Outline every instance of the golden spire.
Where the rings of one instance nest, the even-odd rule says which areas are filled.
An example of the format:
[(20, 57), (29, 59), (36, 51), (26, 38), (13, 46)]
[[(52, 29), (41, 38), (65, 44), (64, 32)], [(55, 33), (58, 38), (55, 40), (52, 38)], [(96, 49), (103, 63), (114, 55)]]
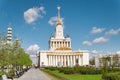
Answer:
[(58, 11), (58, 16), (57, 25), (62, 25), (62, 23), (60, 17), (60, 6), (57, 7)]

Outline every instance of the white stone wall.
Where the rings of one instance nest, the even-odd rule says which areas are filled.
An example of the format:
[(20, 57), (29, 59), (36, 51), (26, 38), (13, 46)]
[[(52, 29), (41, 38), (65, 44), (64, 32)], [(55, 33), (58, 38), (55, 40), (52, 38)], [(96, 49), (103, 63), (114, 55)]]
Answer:
[(44, 52), (40, 52), (40, 64), (41, 68), (43, 66), (48, 66), (48, 62), (46, 53)]
[[(57, 53), (62, 55), (58, 55), (57, 58), (55, 55), (51, 56), (52, 55), (47, 56), (47, 53), (52, 52), (50, 50), (46, 51), (48, 50), (43, 51), (45, 50), (41, 51), (39, 51), (40, 53), (40, 64), (41, 68), (43, 66), (57, 66), (58, 61), (62, 62), (60, 63), (62, 67), (63, 66), (74, 66), (76, 65), (76, 59), (80, 60), (78, 62), (78, 63), (80, 66), (87, 65), (89, 65), (89, 52), (85, 51), (82, 51), (83, 53), (79, 55), (73, 55), (77, 53), (75, 52), (79, 52), (77, 51), (70, 51), (72, 50), (66, 51), (68, 50), (64, 51), (58, 51), (60, 50), (56, 51), (52, 51), (54, 55), (55, 54), (57, 54)], [(63, 59), (64, 61), (64, 65), (63, 64)], [(49, 63), (48, 61), (49, 59)], [(66, 62), (67, 60), (67, 64)], [(65, 55), (66, 54), (68, 55)]]
[(84, 52), (83, 55), (83, 65), (89, 65), (89, 53), (88, 52)]

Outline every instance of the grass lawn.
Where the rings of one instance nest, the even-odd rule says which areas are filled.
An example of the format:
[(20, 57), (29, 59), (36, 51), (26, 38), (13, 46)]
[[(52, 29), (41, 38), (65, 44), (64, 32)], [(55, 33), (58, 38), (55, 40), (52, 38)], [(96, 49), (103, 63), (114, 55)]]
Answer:
[[(100, 75), (86, 75), (74, 74), (70, 74), (70, 75), (62, 73), (58, 73), (60, 72), (56, 70), (57, 71), (53, 71), (47, 70), (50, 71), (52, 73), (53, 73), (60, 76), (69, 80), (103, 80), (101, 79), (102, 75), (98, 74)], [(54, 79), (53, 78), (53, 80), (54, 80)], [(55, 80), (56, 80), (56, 79), (55, 78)]]

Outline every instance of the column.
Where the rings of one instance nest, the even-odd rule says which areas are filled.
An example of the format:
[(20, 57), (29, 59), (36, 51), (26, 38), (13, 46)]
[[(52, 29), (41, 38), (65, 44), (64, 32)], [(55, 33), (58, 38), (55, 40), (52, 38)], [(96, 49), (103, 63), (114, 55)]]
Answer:
[(52, 56), (52, 63), (51, 61), (52, 65), (53, 67), (54, 65), (53, 58), (53, 54)]
[(78, 66), (79, 62), (79, 55), (76, 55), (76, 63)]
[(67, 45), (68, 48), (68, 40), (66, 45)]
[(64, 66), (64, 54), (62, 57), (62, 66)]
[(61, 66), (63, 66), (63, 56), (61, 54)]
[(64, 65), (66, 68), (66, 54), (64, 57)]
[(60, 61), (60, 56), (58, 54), (58, 59), (59, 65), (58, 65), (58, 62), (57, 65), (58, 66), (61, 66), (60, 65), (61, 64)]
[(51, 66), (53, 66), (53, 56), (51, 54)]
[(54, 47), (53, 42), (52, 40), (52, 49)]
[(70, 66), (70, 56), (68, 54), (68, 66)]
[(63, 43), (63, 44), (65, 48), (65, 40)]
[(78, 58), (79, 66), (81, 66), (81, 58), (79, 54)]
[(56, 55), (54, 55), (54, 66), (56, 66)]
[(73, 66), (75, 66), (75, 55), (71, 56), (73, 57)]
[(67, 66), (69, 66), (69, 55), (67, 55)]
[(56, 54), (56, 67), (58, 63), (58, 56)]
[(57, 47), (57, 40), (56, 42), (56, 49)]
[(71, 49), (71, 42), (69, 42), (69, 46)]
[(60, 40), (59, 42), (59, 49), (60, 47)]
[(63, 66), (65, 66), (64, 54), (63, 57)]
[(81, 64), (83, 67), (83, 56), (81, 56)]
[(52, 46), (52, 41), (50, 41), (50, 49)]
[(64, 44), (63, 45), (63, 40), (62, 43), (62, 48)]
[(56, 40), (54, 43), (54, 47), (56, 48)]
[(54, 40), (53, 43), (53, 48), (55, 48), (54, 44)]
[(62, 65), (61, 54), (59, 57), (60, 67)]
[(70, 47), (70, 42), (68, 40), (68, 47)]
[(50, 54), (49, 56), (49, 67), (50, 65)]
[(72, 67), (73, 66), (72, 59), (72, 54), (70, 57), (70, 66)]
[(55, 54), (53, 57), (53, 66), (55, 66)]
[(50, 58), (50, 63), (49, 63), (51, 67), (51, 55), (49, 56)]
[(49, 65), (49, 55), (47, 56), (48, 60), (48, 67)]

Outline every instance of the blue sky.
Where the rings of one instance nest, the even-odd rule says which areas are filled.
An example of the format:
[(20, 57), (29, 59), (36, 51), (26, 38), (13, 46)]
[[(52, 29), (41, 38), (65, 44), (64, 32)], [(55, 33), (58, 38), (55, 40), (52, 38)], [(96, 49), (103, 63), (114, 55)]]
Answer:
[(72, 40), (72, 47), (74, 50), (81, 49), (89, 50), (94, 53), (98, 51), (106, 53), (107, 52), (115, 52), (120, 51), (120, 4), (120, 0), (11, 0), (13, 1), (7, 0), (0, 0), (0, 32), (6, 32), (6, 30), (9, 24), (10, 24), (13, 29), (13, 36), (17, 36), (21, 41), (22, 43), (22, 47), (24, 47), (26, 51), (27, 50), (35, 49), (34, 51), (38, 49), (44, 50), (42, 49), (48, 49), (48, 42), (50, 35), (50, 34), (55, 32), (55, 16), (57, 16), (57, 5), (61, 6), (61, 16), (63, 20), (64, 24), (64, 35), (69, 34)]

